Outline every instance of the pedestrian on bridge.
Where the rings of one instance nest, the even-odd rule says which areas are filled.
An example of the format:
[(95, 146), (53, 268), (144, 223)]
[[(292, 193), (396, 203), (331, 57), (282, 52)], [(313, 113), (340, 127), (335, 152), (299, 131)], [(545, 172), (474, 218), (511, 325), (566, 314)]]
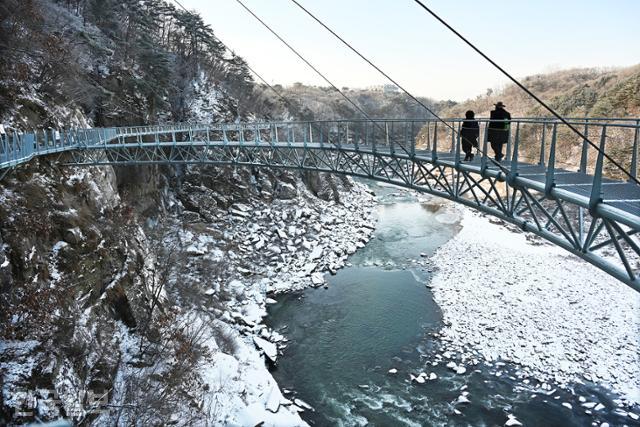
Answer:
[(461, 142), (465, 157), (463, 161), (472, 161), (474, 157), (472, 150), (478, 147), (479, 127), (478, 121), (475, 118), (475, 114), (472, 110), (468, 110), (465, 114), (465, 119), (462, 124), (460, 131)]
[(502, 147), (508, 141), (511, 116), (509, 112), (505, 110), (505, 106), (502, 101), (495, 104), (495, 109), (490, 112), (490, 118), (487, 138), (490, 143), (495, 155), (495, 160), (499, 162), (505, 156), (502, 152)]

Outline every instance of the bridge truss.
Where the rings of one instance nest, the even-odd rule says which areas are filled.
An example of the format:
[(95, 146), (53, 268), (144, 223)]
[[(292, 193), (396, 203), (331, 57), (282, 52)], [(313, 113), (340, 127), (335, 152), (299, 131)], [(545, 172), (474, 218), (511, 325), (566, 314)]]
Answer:
[[(638, 120), (584, 119), (572, 122), (600, 140), (600, 151), (593, 150), (584, 142), (571, 140), (558, 121), (546, 119), (517, 119), (512, 121), (506, 160), (499, 164), (489, 158), (486, 121), (481, 121), (480, 155), (472, 162), (461, 162), (459, 132), (461, 120), (448, 120), (450, 127), (439, 126), (437, 121), (401, 120), (259, 123), (208, 125), (181, 125), (77, 130), (66, 132), (37, 132), (4, 138), (0, 150), (0, 173), (40, 155), (67, 152), (64, 163), (84, 166), (105, 165), (198, 164), (229, 165), (260, 168), (282, 168), (325, 172), (365, 178), (386, 182), (448, 199), (509, 222), (571, 252), (610, 274), (640, 292), (640, 186), (623, 180), (607, 164), (603, 155), (606, 149), (630, 160), (626, 161), (635, 177), (640, 127)], [(568, 165), (564, 163), (578, 152), (580, 164)]]

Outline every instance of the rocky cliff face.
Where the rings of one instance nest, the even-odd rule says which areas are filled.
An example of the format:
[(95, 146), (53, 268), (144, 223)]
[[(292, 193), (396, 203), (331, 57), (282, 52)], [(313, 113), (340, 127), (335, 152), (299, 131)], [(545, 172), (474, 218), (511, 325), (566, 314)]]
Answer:
[(262, 357), (274, 363), (283, 338), (261, 324), (269, 294), (323, 283), (322, 272), (337, 270), (356, 249), (367, 241), (373, 227), (368, 219), (373, 205), (371, 194), (349, 180), (309, 175), (305, 185), (298, 175), (283, 171), (204, 167), (179, 170), (156, 168), (127, 169), (58, 167), (41, 160), (32, 163), (5, 178), (0, 185), (0, 272), (1, 288), (0, 369), (2, 373), (1, 423), (12, 423), (61, 417), (98, 424), (131, 423), (250, 422), (275, 422), (283, 418), (294, 424), (302, 422), (296, 414), (303, 409), (283, 397), (267, 370)]

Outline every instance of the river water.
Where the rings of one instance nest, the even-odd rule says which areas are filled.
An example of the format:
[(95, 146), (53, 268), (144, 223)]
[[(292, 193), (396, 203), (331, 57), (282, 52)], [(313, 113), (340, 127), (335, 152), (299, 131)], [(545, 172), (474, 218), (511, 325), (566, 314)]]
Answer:
[[(616, 413), (615, 396), (593, 385), (576, 384), (565, 388), (520, 376), (518, 366), (507, 363), (480, 362), (457, 374), (448, 363), (457, 363), (457, 355), (445, 351), (435, 334), (442, 325), (441, 313), (427, 286), (432, 269), (420, 263), (454, 236), (460, 227), (458, 214), (448, 205), (432, 199), (419, 199), (413, 194), (393, 187), (373, 185), (380, 201), (375, 238), (350, 258), (350, 266), (327, 278), (328, 288), (311, 289), (283, 296), (269, 310), (268, 325), (289, 339), (288, 347), (272, 373), (281, 387), (314, 407), (315, 411), (302, 414), (304, 419), (312, 425), (375, 425), (379, 426), (418, 425), (502, 426), (513, 417), (524, 425), (543, 426), (570, 426), (599, 425), (605, 421), (613, 425), (634, 425), (634, 421), (621, 412)], [(436, 378), (420, 384), (409, 379), (421, 373)]]

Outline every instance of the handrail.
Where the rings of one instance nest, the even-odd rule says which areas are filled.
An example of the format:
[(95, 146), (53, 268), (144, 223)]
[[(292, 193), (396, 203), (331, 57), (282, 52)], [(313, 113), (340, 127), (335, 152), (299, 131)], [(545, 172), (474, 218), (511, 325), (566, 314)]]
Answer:
[[(338, 139), (337, 144), (348, 142), (351, 134), (346, 135), (340, 128), (345, 127), (347, 133), (370, 129), (371, 121), (366, 119), (339, 119), (335, 120), (303, 121), (279, 121), (273, 122), (259, 121), (228, 123), (185, 123), (84, 129), (78, 128), (66, 130), (49, 129), (37, 130), (27, 133), (10, 129), (0, 137), (0, 169), (26, 162), (35, 156), (107, 144), (117, 139), (123, 143), (129, 138), (167, 133), (200, 132), (214, 133), (219, 132), (262, 132), (275, 129), (276, 142), (278, 135), (277, 129), (298, 127), (307, 129), (310, 125), (317, 129), (304, 131), (304, 137), (313, 140), (316, 132), (320, 143), (334, 143), (329, 139), (329, 134)], [(417, 136), (421, 129), (426, 129), (427, 139), (445, 131), (454, 135), (454, 131), (435, 127), (436, 119), (383, 119), (374, 119), (374, 126), (386, 131), (386, 142), (375, 142), (380, 136), (378, 129), (370, 134), (354, 134), (353, 138), (365, 138), (355, 142), (362, 145), (369, 139), (373, 145), (389, 145), (391, 149), (399, 148), (412, 155), (416, 152)], [(637, 134), (640, 127), (640, 118), (569, 118), (571, 124), (592, 129), (609, 129), (609, 136), (614, 129), (635, 129)], [(515, 117), (509, 121), (514, 124), (541, 125), (543, 129), (540, 150), (540, 162), (544, 162), (546, 148), (544, 132), (548, 126), (563, 126), (559, 120), (552, 118), (526, 117)], [(585, 173), (589, 148), (583, 145), (580, 171)], [(404, 141), (398, 141), (393, 135), (399, 135), (392, 130), (402, 123), (405, 130)], [(463, 122), (463, 118), (445, 118), (455, 127)], [(488, 117), (475, 119), (483, 126), (492, 121)], [(634, 163), (638, 161), (637, 154), (630, 159), (632, 171), (637, 169)], [(636, 136), (634, 143), (635, 151), (630, 145), (628, 152), (637, 151), (638, 140)], [(450, 152), (455, 150), (455, 136), (451, 140)], [(509, 173), (508, 163), (501, 167), (505, 173)], [(411, 126), (411, 136), (407, 140), (407, 129)], [(509, 141), (506, 146), (509, 155), (511, 146)]]

